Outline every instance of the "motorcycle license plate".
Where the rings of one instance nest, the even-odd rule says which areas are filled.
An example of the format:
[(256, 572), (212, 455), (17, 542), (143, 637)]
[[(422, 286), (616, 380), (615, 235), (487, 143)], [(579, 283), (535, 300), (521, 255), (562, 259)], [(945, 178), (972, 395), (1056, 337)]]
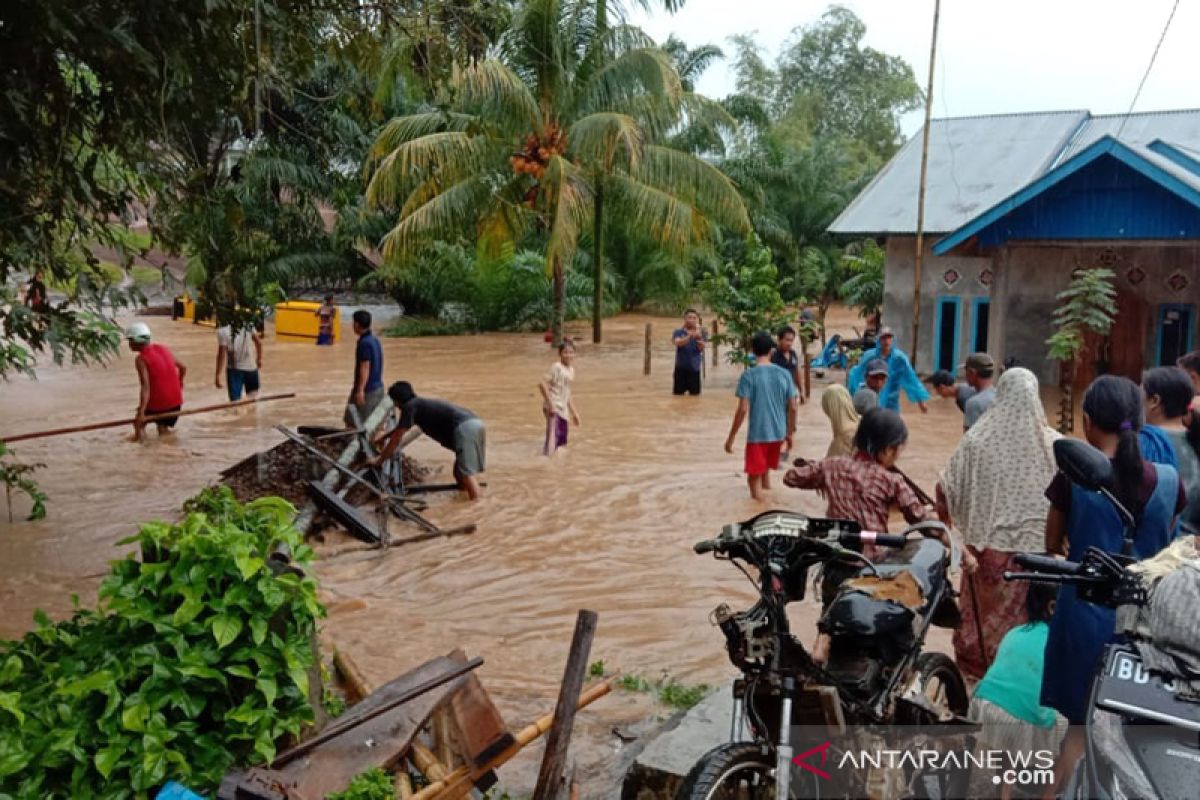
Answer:
[(1096, 695), (1096, 705), (1104, 710), (1164, 722), (1200, 732), (1200, 705), (1177, 698), (1173, 683), (1152, 675), (1135, 652), (1114, 647), (1109, 650)]

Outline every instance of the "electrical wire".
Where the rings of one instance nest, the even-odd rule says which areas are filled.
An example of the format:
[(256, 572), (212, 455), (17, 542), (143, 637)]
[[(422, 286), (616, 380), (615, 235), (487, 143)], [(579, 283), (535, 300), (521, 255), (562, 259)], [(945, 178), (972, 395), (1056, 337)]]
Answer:
[(1138, 100), (1153, 67), (1158, 54), (1176, 13), (1180, 0), (1175, 0), (1171, 11), (1164, 26), (1150, 60), (1128, 109), (1123, 118), (1114, 138), (1119, 139), (1122, 131)]

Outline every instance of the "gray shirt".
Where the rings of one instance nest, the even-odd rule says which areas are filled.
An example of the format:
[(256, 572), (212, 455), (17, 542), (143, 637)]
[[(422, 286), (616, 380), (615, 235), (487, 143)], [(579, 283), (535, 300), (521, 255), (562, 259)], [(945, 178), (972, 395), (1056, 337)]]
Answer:
[(960, 411), (965, 413), (967, 401), (976, 394), (976, 390), (969, 385), (964, 383), (956, 384), (956, 394), (955, 401)]
[(970, 429), (995, 403), (995, 388), (990, 386), (981, 391), (977, 392), (966, 401), (964, 409), (964, 429)]
[(878, 395), (875, 391), (864, 385), (858, 391), (854, 393), (852, 400), (854, 408), (860, 417), (879, 406), (879, 400)]

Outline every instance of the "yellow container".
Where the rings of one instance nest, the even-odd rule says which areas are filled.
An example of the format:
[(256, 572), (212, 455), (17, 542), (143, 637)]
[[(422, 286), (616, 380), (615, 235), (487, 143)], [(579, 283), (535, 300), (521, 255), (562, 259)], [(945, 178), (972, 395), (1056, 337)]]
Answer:
[(175, 297), (175, 304), (173, 318), (187, 320), (195, 320), (195, 301), (188, 295)]
[[(319, 333), (320, 320), (316, 313), (322, 304), (317, 302), (299, 301), (289, 301), (275, 305), (275, 336), (281, 340), (316, 341)], [(333, 321), (333, 337), (336, 342), (340, 339), (340, 309), (335, 307)]]

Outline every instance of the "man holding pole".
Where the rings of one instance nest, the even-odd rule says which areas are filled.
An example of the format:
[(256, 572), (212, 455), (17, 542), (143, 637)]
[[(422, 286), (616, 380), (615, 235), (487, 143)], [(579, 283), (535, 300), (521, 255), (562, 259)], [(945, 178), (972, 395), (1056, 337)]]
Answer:
[[(125, 336), (131, 351), (137, 354), (135, 363), (140, 383), (140, 396), (134, 423), (133, 441), (142, 441), (147, 417), (181, 411), (183, 399), (182, 388), (187, 369), (165, 345), (151, 343), (151, 330), (145, 323), (135, 322), (126, 329)], [(167, 416), (154, 420), (159, 436), (170, 432), (177, 422), (177, 416)]]

